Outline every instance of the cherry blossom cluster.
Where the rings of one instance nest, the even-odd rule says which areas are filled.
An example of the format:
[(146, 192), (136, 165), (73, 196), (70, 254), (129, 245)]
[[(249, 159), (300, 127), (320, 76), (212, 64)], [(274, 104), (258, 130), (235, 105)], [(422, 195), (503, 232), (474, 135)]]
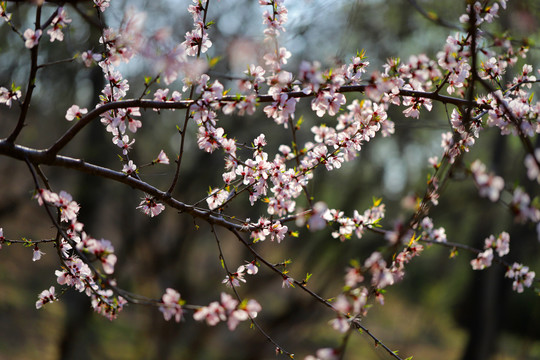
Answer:
[(24, 31), (23, 35), (25, 40), (25, 47), (29, 49), (31, 49), (38, 45), (40, 39), (42, 35), (42, 30), (40, 29), (34, 30), (29, 28)]
[[(56, 40), (63, 41), (64, 35), (62, 29), (69, 24), (72, 20), (67, 17), (67, 14), (63, 7), (59, 7), (56, 11), (56, 14), (52, 20), (51, 24), (51, 28), (47, 30), (47, 33), (50, 37), (50, 42), (54, 42)], [(31, 29), (29, 28), (24, 31), (23, 36), (25, 40), (25, 48), (31, 49), (37, 46), (43, 33), (43, 29)], [(10, 14), (5, 13), (5, 4), (6, 3), (2, 2), (1, 11), (0, 9), (1, 15), (6, 21), (10, 22)]]
[(367, 315), (367, 310), (368, 290), (364, 287), (356, 288), (349, 291), (345, 294), (340, 294), (333, 303), (333, 307), (338, 312), (337, 317), (330, 321), (330, 325), (336, 330), (342, 333), (348, 331), (351, 325), (350, 322), (353, 318)]
[(253, 275), (257, 274), (258, 270), (258, 266), (257, 266), (255, 261), (254, 261), (246, 264), (247, 265), (242, 265), (237, 268), (236, 272), (227, 275), (225, 279), (221, 282), (230, 287), (236, 287), (240, 286), (240, 282), (246, 282), (245, 278), (245, 274)]
[(201, 307), (194, 312), (193, 318), (198, 321), (205, 321), (208, 325), (213, 326), (217, 325), (220, 321), (227, 322), (228, 329), (232, 331), (237, 327), (240, 322), (255, 319), (261, 310), (261, 306), (257, 301), (252, 299), (240, 302), (227, 293), (221, 293), (221, 298), (219, 302), (215, 301), (206, 306)]
[[(117, 260), (111, 241), (103, 239), (99, 240), (93, 238), (83, 231), (83, 224), (78, 221), (77, 217), (80, 207), (72, 198), (70, 194), (62, 191), (58, 194), (46, 189), (39, 189), (35, 196), (40, 205), (56, 207), (59, 211), (61, 223), (65, 224), (61, 231), (61, 236), (57, 243), (61, 256), (62, 270), (55, 270), (58, 284), (70, 286), (81, 292), (85, 292), (91, 299), (94, 310), (110, 319), (114, 319), (122, 308), (127, 302), (124, 298), (115, 294), (111, 287), (116, 285), (114, 280), (100, 274), (95, 267), (89, 264), (94, 260), (101, 262), (104, 274), (109, 275), (114, 274), (114, 267)], [(47, 296), (40, 296), (39, 308), (46, 303), (50, 296), (54, 296), (54, 287)], [(39, 260), (43, 254), (35, 244), (33, 260)]]
[(357, 261), (352, 261), (351, 266), (347, 268), (345, 278), (345, 285), (343, 293), (339, 294), (333, 303), (333, 306), (336, 311), (336, 317), (330, 321), (330, 325), (336, 330), (343, 333), (347, 331), (351, 326), (350, 322), (354, 319), (358, 318), (365, 317), (369, 308), (368, 304), (369, 290), (364, 286), (358, 286), (365, 280), (360, 266)]
[(186, 33), (185, 40), (182, 44), (185, 49), (188, 56), (196, 56), (202, 53), (206, 53), (208, 49), (212, 46), (212, 42), (210, 41), (204, 20), (205, 7), (207, 0), (194, 0), (195, 5), (189, 5), (188, 10), (192, 15), (195, 28), (191, 31)]
[(253, 238), (255, 242), (260, 241), (264, 241), (269, 236), (271, 241), (277, 240), (278, 244), (284, 239), (287, 234), (288, 228), (286, 225), (282, 225), (279, 221), (276, 220), (272, 221), (262, 217), (258, 221), (258, 222), (253, 224), (257, 229), (251, 232), (251, 238)]
[[(473, 5), (469, 4), (467, 6), (467, 13), (462, 15), (461, 15), (459, 19), (461, 23), (468, 23), (470, 19), (471, 12), (475, 20), (474, 22), (476, 26), (477, 26), (483, 23), (484, 21), (489, 23), (493, 22), (494, 18), (498, 16), (499, 4), (496, 2), (491, 6), (488, 7), (483, 5), (480, 1), (476, 1)], [(506, 6), (506, 0), (502, 0), (501, 3), (504, 9)]]
[[(518, 78), (514, 78), (513, 82), (509, 84), (508, 89), (514, 89), (504, 94), (499, 90), (484, 97), (477, 100), (480, 104), (485, 105), (489, 108), (487, 125), (491, 127), (496, 127), (500, 129), (502, 135), (520, 135), (531, 137), (539, 133), (540, 131), (537, 120), (540, 112), (540, 102), (534, 103), (530, 95), (523, 88), (531, 85), (531, 82), (536, 82), (535, 76), (527, 76), (528, 80), (521, 82)], [(530, 65), (524, 65), (524, 72), (529, 71)]]
[[(466, 152), (469, 152), (470, 148), (474, 145), (483, 127), (480, 118), (469, 119), (465, 124), (462, 113), (455, 109), (453, 109), (450, 118), (450, 122), (453, 132), (448, 132), (441, 134), (441, 146), (444, 150), (443, 157), (448, 159), (448, 160), (452, 165), (458, 157)], [(431, 163), (437, 168), (436, 160)]]
[(180, 294), (175, 290), (171, 288), (167, 288), (165, 293), (162, 297), (162, 301), (159, 307), (159, 311), (163, 312), (164, 319), (167, 321), (174, 317), (175, 321), (178, 322), (182, 319), (183, 313), (182, 305), (185, 303), (181, 298)]
[(494, 251), (497, 252), (498, 256), (501, 257), (509, 253), (509, 249), (510, 237), (508, 233), (503, 232), (496, 238), (492, 235), (485, 239), (484, 251), (479, 253), (475, 259), (470, 262), (473, 270), (482, 270), (486, 268), (491, 266), (494, 255)]
[[(413, 235), (405, 248), (393, 257), (392, 263), (389, 265), (380, 252), (374, 252), (365, 261), (362, 268), (356, 261), (351, 262), (352, 266), (347, 268), (345, 279), (345, 285), (343, 293), (337, 296), (336, 300), (333, 304), (334, 309), (337, 313), (337, 317), (330, 321), (331, 326), (336, 330), (343, 333), (349, 330), (352, 321), (366, 316), (369, 308), (368, 301), (370, 295), (374, 295), (376, 300), (382, 305), (384, 302), (384, 294), (383, 289), (400, 281), (405, 277), (405, 265), (411, 261), (414, 257), (420, 255), (424, 248)], [(365, 279), (364, 274), (371, 274), (371, 291), (365, 286), (359, 286)]]
[[(531, 200), (529, 195), (521, 187), (517, 187), (514, 191), (512, 196), (512, 200), (509, 206), (515, 217), (516, 222), (523, 223), (529, 221), (533, 223), (540, 223), (540, 210), (531, 204)], [(540, 230), (536, 232), (540, 234)]]
[(486, 173), (486, 166), (479, 160), (475, 160), (470, 167), (474, 180), (478, 188), (479, 194), (483, 197), (488, 197), (493, 203), (499, 199), (501, 192), (504, 188), (504, 181), (501, 177), (491, 174)]
[(102, 12), (104, 12), (110, 5), (110, 0), (93, 0), (96, 7)]
[(5, 104), (7, 107), (11, 107), (13, 101), (16, 101), (20, 99), (22, 94), (20, 90), (19, 89), (15, 89), (9, 90), (8, 89), (4, 87), (0, 87), (0, 104)]
[(355, 209), (352, 218), (344, 216), (344, 212), (334, 209), (328, 209), (322, 217), (331, 224), (335, 223), (340, 226), (337, 231), (332, 232), (332, 237), (338, 238), (342, 241), (344, 241), (351, 238), (353, 234), (360, 240), (363, 236), (365, 231), (372, 227), (376, 227), (379, 222), (385, 217), (385, 205), (380, 202), (380, 199), (374, 201), (374, 205), (365, 211), (362, 215)]
[(423, 240), (427, 240), (430, 242), (443, 242), (441, 243), (447, 242), (446, 232), (444, 228), (442, 227), (435, 229), (433, 223), (432, 219), (428, 217), (424, 217), (421, 222), (420, 225), (422, 229), (421, 238)]
[(530, 271), (528, 267), (518, 263), (514, 263), (511, 267), (510, 266), (505, 274), (505, 277), (515, 280), (513, 282), (513, 288), (515, 292), (521, 293), (524, 291), (524, 287), (531, 287), (535, 278), (535, 271)]
[(46, 32), (50, 37), (50, 41), (52, 42), (56, 40), (63, 41), (64, 37), (62, 30), (67, 24), (71, 23), (71, 19), (67, 18), (67, 14), (63, 7), (58, 8), (55, 16), (52, 21), (52, 27)]

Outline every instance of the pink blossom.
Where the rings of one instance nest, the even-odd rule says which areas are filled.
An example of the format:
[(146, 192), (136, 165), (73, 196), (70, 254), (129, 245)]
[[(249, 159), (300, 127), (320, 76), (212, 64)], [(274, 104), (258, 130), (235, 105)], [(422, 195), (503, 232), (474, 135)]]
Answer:
[(225, 307), (224, 309), (218, 302), (212, 302), (207, 306), (197, 309), (193, 315), (193, 317), (196, 321), (200, 321), (205, 320), (208, 325), (213, 326), (221, 321), (225, 321), (227, 319)]
[(50, 302), (57, 301), (58, 299), (55, 294), (55, 287), (51, 286), (48, 290), (44, 290), (38, 295), (39, 299), (36, 303), (36, 309), (40, 309), (44, 305)]
[(345, 285), (350, 288), (354, 288), (356, 286), (364, 280), (364, 278), (359, 267), (348, 267), (347, 270), (345, 277)]
[(35, 245), (33, 250), (33, 254), (32, 261), (37, 261), (41, 259), (42, 255), (46, 254), (40, 250), (39, 249), (37, 245)]
[(71, 23), (72, 20), (67, 18), (67, 14), (64, 9), (61, 7), (57, 10), (57, 14), (51, 23), (52, 27), (47, 32), (50, 37), (50, 41), (53, 42), (54, 40), (63, 41), (64, 37), (62, 30), (67, 24)]
[(350, 323), (349, 323), (348, 319), (342, 316), (339, 316), (329, 322), (330, 325), (336, 330), (341, 333), (344, 333), (348, 331), (350, 327)]
[(209, 195), (206, 200), (208, 205), (209, 209), (212, 210), (219, 208), (228, 198), (230, 194), (229, 193), (229, 192), (223, 189), (210, 189)]
[(482, 270), (486, 268), (491, 266), (493, 258), (493, 250), (494, 249), (490, 248), (483, 252), (479, 253), (476, 259), (471, 260), (471, 265), (474, 271), (475, 270)]
[(318, 349), (316, 353), (316, 357), (311, 355), (307, 356), (304, 360), (338, 360), (340, 352), (336, 349), (330, 348), (320, 348), (322, 349)]
[(428, 240), (438, 242), (446, 242), (447, 240), (445, 229), (443, 228), (434, 229), (433, 223), (431, 218), (426, 217), (421, 220), (421, 226), (423, 230), (422, 234), (422, 238)]
[(41, 38), (42, 31), (43, 30), (39, 29), (35, 31), (29, 28), (24, 31), (25, 45), (26, 48), (30, 49), (37, 45), (39, 42), (40, 36)]
[[(256, 265), (256, 261), (254, 261), (247, 263), (245, 266), (246, 272), (251, 275), (253, 275), (257, 274), (258, 270), (258, 266)], [(1, 231), (1, 227), (0, 229)]]
[(202, 54), (206, 52), (212, 45), (207, 33), (201, 23), (197, 23), (195, 28), (192, 32), (187, 32), (185, 36), (185, 40), (182, 44), (188, 56), (196, 56), (199, 52)]
[(205, 151), (211, 153), (218, 148), (224, 139), (224, 129), (220, 127), (216, 129), (211, 126), (206, 127), (204, 126), (200, 126), (198, 131), (197, 138), (197, 142), (200, 149)]
[(72, 257), (65, 260), (66, 267), (63, 271), (57, 270), (54, 272), (57, 277), (58, 284), (71, 286), (80, 292), (82, 292), (87, 289), (87, 286), (93, 286), (95, 283), (92, 276), (92, 272), (87, 264), (85, 264), (80, 258)]
[(327, 223), (323, 216), (328, 209), (326, 203), (322, 202), (316, 202), (313, 208), (308, 221), (308, 224), (310, 231), (314, 231), (321, 230), (326, 227)]
[(282, 288), (288, 287), (286, 288), (294, 287), (294, 279), (286, 275), (283, 275), (283, 277)]
[(78, 203), (72, 200), (72, 196), (68, 193), (64, 191), (61, 191), (58, 196), (58, 200), (54, 205), (60, 208), (61, 212), (61, 221), (68, 222), (77, 218), (80, 207)]
[(65, 116), (66, 120), (71, 121), (75, 119), (80, 119), (83, 115), (87, 113), (89, 111), (85, 108), (81, 108), (77, 105), (72, 105), (67, 111)]
[(112, 274), (114, 271), (114, 267), (117, 261), (117, 257), (114, 254), (114, 248), (109, 240), (102, 239), (98, 240), (88, 235), (84, 232), (82, 232), (80, 241), (77, 245), (78, 250), (92, 254), (101, 261), (105, 274)]
[(503, 232), (496, 238), (492, 235), (485, 239), (485, 244), (484, 249), (489, 249), (491, 248), (498, 252), (499, 258), (509, 253), (510, 249), (509, 248), (510, 237), (507, 232)]
[(240, 281), (245, 283), (246, 281), (244, 278), (244, 273), (245, 269), (244, 265), (240, 265), (235, 273), (232, 273), (226, 276), (226, 278), (221, 282), (229, 287), (239, 287), (240, 285)]
[(525, 158), (525, 165), (527, 169), (527, 174), (529, 179), (531, 180), (535, 180), (540, 183), (540, 169), (539, 169), (537, 161), (540, 161), (540, 148), (534, 150), (534, 156), (530, 154), (527, 154)]
[(244, 307), (242, 303), (239, 305), (245, 309), (251, 318), (256, 318), (258, 314), (262, 309), (261, 305), (255, 300), (253, 299), (249, 299), (251, 300), (248, 300)]
[(122, 172), (129, 176), (135, 173), (136, 173), (137, 168), (135, 164), (134, 164), (132, 160), (129, 160), (128, 163), (123, 165), (123, 167)]
[(233, 156), (236, 156), (236, 152), (237, 148), (236, 145), (236, 141), (233, 139), (229, 139), (223, 138), (221, 145), (221, 146), (225, 152)]
[(11, 107), (12, 103), (12, 101), (17, 100), (22, 97), (21, 96), (21, 91), (19, 90), (14, 91), (10, 91), (4, 87), (0, 87), (0, 104), (4, 104), (9, 107)]
[(95, 292), (90, 293), (91, 301), (91, 305), (95, 312), (107, 318), (112, 321), (112, 320), (116, 319), (119, 312), (122, 311), (123, 307), (127, 304), (127, 300), (120, 296), (115, 296), (112, 289), (105, 289), (103, 290), (95, 290)]
[(271, 238), (271, 241), (277, 240), (279, 244), (282, 240), (283, 240), (287, 233), (288, 229), (288, 227), (284, 225), (281, 225), (280, 221), (274, 221), (269, 229), (269, 234)]
[(500, 194), (504, 187), (504, 181), (501, 177), (486, 173), (486, 168), (484, 164), (478, 160), (475, 160), (471, 165), (471, 171), (473, 174), (474, 179), (479, 189), (480, 196), (487, 197), (493, 202), (498, 201)]
[(147, 215), (151, 217), (153, 217), (158, 215), (166, 208), (163, 204), (156, 202), (154, 198), (149, 196), (146, 196), (140, 203), (137, 207), (137, 209), (139, 209)]
[(98, 7), (101, 12), (104, 12), (110, 5), (110, 0), (93, 0), (96, 7)]
[(162, 302), (159, 309), (163, 314), (165, 320), (168, 321), (174, 316), (176, 322), (180, 322), (183, 314), (182, 304), (183, 302), (179, 293), (175, 290), (171, 288), (167, 288), (165, 293), (162, 297)]
[(122, 154), (127, 155), (128, 153), (135, 141), (135, 139), (130, 140), (128, 135), (124, 135), (121, 137), (118, 135), (113, 138), (113, 143), (115, 143), (118, 147), (122, 149)]
[(513, 279), (513, 290), (521, 294), (524, 291), (524, 287), (528, 287), (532, 286), (532, 284), (535, 278), (535, 271), (530, 271), (528, 267), (518, 263), (514, 263), (507, 271), (505, 274), (505, 277)]
[(92, 66), (95, 62), (100, 61), (102, 57), (101, 54), (96, 54), (91, 51), (91, 50), (87, 50), (89, 51), (86, 51), (81, 54), (81, 58), (85, 66), (88, 67)]
[(249, 319), (249, 315), (246, 310), (241, 309), (237, 309), (239, 310), (235, 310), (228, 316), (227, 325), (230, 331), (233, 331), (241, 321), (244, 321)]
[(58, 194), (46, 189), (39, 189), (34, 198), (37, 199), (39, 204), (42, 205), (46, 203), (59, 208), (61, 212), (61, 220), (64, 222), (69, 222), (76, 219), (80, 206), (74, 201), (69, 193), (62, 191)]
[(154, 93), (154, 100), (157, 101), (163, 101), (163, 102), (167, 101), (167, 97), (169, 90), (168, 88), (164, 89), (157, 89)]
[(154, 163), (167, 164), (169, 164), (169, 159), (163, 150), (161, 150), (157, 157), (154, 161)]
[(512, 201), (510, 207), (515, 216), (516, 221), (522, 223), (527, 222), (525, 221), (538, 222), (540, 219), (540, 210), (531, 204), (530, 196), (520, 187), (517, 187), (514, 191)]
[(11, 21), (12, 15), (11, 13), (7, 13), (5, 7), (5, 5), (1, 6), (0, 7), (0, 18), (2, 18), (5, 20), (3, 21), (9, 22)]

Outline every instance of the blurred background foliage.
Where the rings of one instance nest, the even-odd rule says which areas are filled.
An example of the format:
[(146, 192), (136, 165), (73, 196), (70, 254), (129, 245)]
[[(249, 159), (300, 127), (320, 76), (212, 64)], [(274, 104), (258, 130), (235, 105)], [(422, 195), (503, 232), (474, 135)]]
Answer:
[[(52, 247), (41, 247), (47, 254), (39, 263), (31, 263), (32, 250), (13, 245), (0, 250), (0, 359), (274, 359), (273, 346), (244, 323), (231, 333), (223, 323), (213, 328), (193, 321), (190, 315), (180, 324), (165, 322), (157, 309), (131, 305), (113, 323), (93, 313), (86, 296), (68, 290), (60, 301), (37, 311), (33, 308), (39, 292), (57, 282), (53, 271), (59, 267)], [(515, 295), (500, 266), (474, 273), (468, 264), (473, 255), (462, 252), (452, 260), (448, 249), (433, 246), (408, 266), (405, 279), (388, 290), (385, 306), (374, 305), (364, 324), (391, 348), (418, 359), (540, 359), (540, 299), (531, 291)], [(219, 298), (225, 273), (221, 268), (215, 243), (207, 225), (169, 209), (152, 220), (135, 209), (142, 194), (124, 186), (63, 169), (43, 167), (56, 191), (67, 190), (81, 204), (80, 219), (91, 236), (112, 240), (119, 259), (116, 269), (119, 286), (149, 297), (159, 297), (167, 287), (175, 287), (190, 304), (206, 304)], [(367, 71), (380, 70), (387, 57), (408, 57), (422, 52), (433, 58), (453, 30), (439, 26), (421, 16), (407, 0), (300, 0), (286, 2), (290, 12), (286, 32), (279, 41), (294, 54), (286, 68), (295, 73), (301, 60), (319, 60), (326, 68), (348, 61), (358, 50), (365, 49), (372, 65)], [(396, 124), (396, 136), (376, 139), (365, 145), (358, 159), (335, 172), (317, 169), (317, 180), (310, 184), (309, 193), (348, 214), (369, 208), (373, 196), (383, 198), (388, 214), (382, 225), (390, 229), (395, 221), (409, 217), (405, 199), (412, 195), (423, 196), (429, 156), (440, 155), (440, 134), (449, 130), (445, 107), (436, 104), (431, 113), (423, 111), (419, 120), (405, 118), (397, 108), (388, 113)], [(470, 177), (457, 173), (431, 214), (437, 227), (444, 226), (450, 241), (481, 247), (486, 236), (508, 230), (512, 239), (509, 261), (522, 261), (540, 274), (537, 235), (532, 227), (514, 224), (507, 208), (479, 197)], [(340, 335), (326, 324), (334, 315), (298, 290), (281, 288), (281, 280), (264, 268), (239, 289), (241, 296), (258, 299), (263, 308), (258, 321), (278, 343), (301, 358), (321, 347), (340, 345)], [(299, 238), (288, 238), (281, 244), (261, 243), (258, 250), (275, 263), (291, 258), (290, 274), (297, 279), (313, 272), (309, 286), (327, 299), (337, 295), (343, 285), (344, 269), (352, 258), (362, 261), (375, 250), (385, 245), (385, 240), (373, 234), (341, 243), (330, 236), (330, 229), (314, 233), (301, 229)], [(41, 69), (31, 110), (20, 143), (37, 148), (48, 146), (71, 125), (63, 119), (68, 106), (94, 107), (104, 83), (100, 70), (73, 62)], [(241, 76), (248, 63), (261, 63), (264, 52), (260, 7), (255, 0), (211, 1), (209, 19), (216, 21), (210, 30), (213, 45), (208, 56), (223, 56), (210, 73), (231, 89), (236, 87), (226, 76)], [(43, 239), (55, 235), (43, 211), (32, 199), (33, 184), (24, 164), (7, 158), (0, 158), (0, 223), (7, 238)], [(518, 140), (502, 136), (488, 128), (464, 162), (480, 158), (510, 185), (522, 183), (533, 197), (538, 195), (538, 187), (526, 180), (522, 164), (525, 155)], [(192, 126), (176, 198), (191, 204), (205, 197), (208, 187), (221, 185), (222, 158), (198, 151)], [(177, 152), (179, 137), (174, 127), (182, 122), (184, 111), (145, 112), (133, 153), (136, 164), (151, 162), (162, 147), (172, 159)], [(186, 10), (189, 1), (114, 1), (106, 16), (107, 25), (116, 26), (123, 18), (123, 9), (132, 6), (148, 13), (145, 25), (149, 31), (168, 25), (174, 40), (181, 43), (192, 22)], [(535, 0), (511, 1), (496, 23), (488, 27), (496, 35), (508, 30), (517, 42), (527, 38), (532, 45), (527, 63), (540, 68), (540, 4)], [(65, 6), (73, 22), (65, 31), (65, 41), (40, 46), (40, 62), (56, 61), (88, 49), (99, 50), (99, 30), (81, 18), (72, 6)], [(62, 153), (119, 170), (118, 151), (101, 124), (93, 122)], [(30, 58), (20, 39), (5, 24), (0, 27), (0, 86), (25, 85)], [(269, 151), (276, 151), (279, 144), (290, 141), (290, 133), (275, 125), (260, 110), (251, 118), (220, 115), (221, 125), (235, 139), (248, 143), (261, 132), (267, 134)], [(361, 334), (351, 338), (345, 359), (384, 359), (389, 356)], [(142, 58), (120, 68), (132, 86), (128, 97), (138, 97), (144, 89), (143, 76), (153, 76), (152, 69)], [(455, 25), (465, 6), (462, 1), (417, 1), (422, 8)], [(252, 258), (228, 233), (218, 230), (228, 265), (232, 269)], [(309, 127), (320, 122), (332, 123), (336, 119), (316, 117), (310, 110), (309, 100), (300, 100), (297, 113), (305, 122), (299, 144), (310, 139)], [(16, 25), (23, 29), (33, 26), (34, 7), (26, 3), (7, 3)], [(174, 173), (173, 166), (145, 168), (142, 178), (164, 190)], [(238, 199), (226, 212), (256, 220), (265, 207), (247, 205), (247, 199)], [(8, 136), (18, 116), (17, 106), (0, 108), (0, 137)], [(90, 1), (77, 4), (82, 13), (95, 17)], [(45, 13), (53, 13), (55, 6), (45, 4)], [(349, 94), (348, 101), (364, 95)]]

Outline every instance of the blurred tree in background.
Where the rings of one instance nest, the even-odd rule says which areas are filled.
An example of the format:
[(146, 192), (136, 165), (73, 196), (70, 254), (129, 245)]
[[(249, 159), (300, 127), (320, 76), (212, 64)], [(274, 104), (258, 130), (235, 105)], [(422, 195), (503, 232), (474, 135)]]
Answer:
[[(164, 321), (154, 306), (129, 304), (114, 322), (94, 314), (89, 296), (71, 289), (61, 291), (54, 272), (61, 266), (52, 243), (38, 245), (45, 254), (38, 263), (31, 262), (35, 247), (3, 244), (0, 254), (0, 359), (273, 359), (276, 346), (246, 321), (230, 332), (225, 324), (211, 327), (184, 314), (183, 322)], [(522, 295), (511, 291), (513, 282), (505, 277), (506, 267), (497, 264), (482, 271), (472, 271), (470, 263), (477, 253), (425, 242), (423, 256), (408, 263), (404, 279), (387, 289), (384, 307), (372, 300), (373, 308), (360, 323), (392, 350), (399, 349), (399, 356), (423, 359), (534, 359), (540, 357), (538, 295), (529, 288)], [(231, 272), (246, 261), (255, 260), (247, 247), (241, 246), (233, 233), (171, 207), (151, 219), (137, 208), (144, 193), (124, 183), (68, 168), (40, 166), (54, 191), (67, 190), (80, 206), (78, 218), (88, 235), (111, 240), (117, 258), (114, 275), (120, 288), (155, 300), (169, 288), (177, 289), (189, 304), (210, 304), (222, 291), (235, 295), (224, 283), (223, 259)], [(101, 55), (105, 46), (99, 42), (104, 28), (124, 26), (129, 7), (146, 12), (142, 28), (159, 44), (158, 34), (168, 34), (166, 46), (183, 43), (194, 22), (186, 8), (197, 1), (113, 1), (104, 13), (95, 8), (96, 1), (2, 2), (11, 20), (0, 25), (0, 87), (22, 86), (22, 100), (26, 94), (32, 51), (24, 46), (24, 29), (34, 28), (37, 6), (42, 6), (42, 23), (62, 5), (72, 21), (63, 28), (64, 40), (52, 42), (43, 33), (36, 61), (47, 65), (38, 71), (25, 125), (15, 143), (37, 149), (46, 149), (74, 125), (64, 118), (72, 104), (92, 110), (101, 102), (100, 93), (108, 82), (99, 66), (84, 67), (82, 53), (89, 50)], [(466, 1), (301, 0), (284, 2), (290, 13), (279, 43), (293, 54), (283, 68), (296, 75), (303, 61), (320, 61), (322, 69), (337, 69), (364, 49), (370, 64), (362, 84), (368, 84), (373, 71), (383, 73), (388, 58), (400, 56), (402, 65), (422, 53), (434, 60), (450, 34), (467, 33), (467, 23), (458, 20), (466, 11)], [(420, 118), (404, 117), (403, 107), (389, 107), (387, 116), (395, 122), (395, 134), (389, 137), (378, 136), (363, 145), (358, 158), (329, 173), (323, 165), (313, 169), (314, 178), (305, 189), (316, 201), (323, 200), (329, 209), (339, 209), (348, 216), (372, 207), (374, 199), (382, 198), (387, 212), (381, 223), (385, 232), (407, 227), (426, 191), (426, 177), (434, 175), (427, 158), (441, 155), (441, 134), (451, 130), (449, 119), (454, 106), (434, 101), (432, 111), (421, 110)], [(507, 231), (513, 240), (507, 263), (522, 262), (538, 273), (538, 236), (534, 224), (517, 222), (512, 216), (512, 190), (519, 183), (538, 206), (538, 184), (529, 180), (523, 163), (527, 154), (518, 136), (503, 136), (496, 129), (486, 128), (474, 146), (451, 169), (437, 205), (428, 212), (437, 227), (445, 227), (448, 241), (483, 251), (485, 237)], [(366, 334), (345, 336), (328, 325), (337, 315), (297, 288), (284, 288), (274, 272), (259, 261), (260, 271), (238, 289), (242, 298), (257, 299), (262, 309), (256, 321), (282, 349), (302, 358), (320, 348), (339, 348), (345, 359), (395, 358)], [(185, 108), (173, 110), (141, 108), (143, 125), (128, 156), (139, 164), (148, 163), (163, 149), (172, 164), (141, 167), (140, 176), (157, 189), (166, 190), (175, 176), (179, 142), (186, 141), (177, 185), (171, 196), (206, 209), (208, 189), (222, 186), (223, 156), (199, 150), (195, 135), (199, 128), (193, 120), (184, 129)], [(288, 221), (289, 235), (279, 244), (267, 240), (256, 244), (256, 250), (282, 271), (301, 281), (306, 272), (313, 274), (307, 287), (333, 304), (343, 290), (345, 269), (354, 260), (361, 264), (376, 250), (391, 258), (401, 251), (374, 228), (361, 239), (354, 238), (341, 242), (330, 235), (337, 225), (313, 232), (300, 222)], [(264, 40), (261, 5), (255, 0), (210, 1), (207, 21), (212, 47), (199, 57), (211, 67), (205, 71), (234, 96), (249, 64), (265, 64), (264, 56), (274, 46)], [(56, 239), (58, 230), (33, 198), (36, 186), (25, 161), (15, 161), (7, 149), (0, 159), (0, 222), (6, 239)], [(508, 34), (515, 50), (527, 45), (529, 53), (499, 80), (505, 87), (525, 64), (540, 68), (540, 4), (533, 0), (509, 1), (494, 23), (482, 25), (494, 44)], [(92, 121), (59, 152), (117, 172), (128, 160), (99, 121)], [(292, 143), (290, 130), (276, 125), (262, 110), (262, 104), (252, 117), (219, 113), (220, 121), (233, 138), (249, 147), (258, 134), (266, 134), (267, 148), (276, 154), (279, 144)], [(126, 99), (152, 98), (156, 89), (168, 87), (143, 54), (117, 67), (130, 86)], [(496, 204), (481, 196), (469, 170), (474, 159), (481, 159), (491, 172), (503, 178), (509, 191)], [(294, 142), (300, 146), (314, 139), (309, 129), (324, 124), (335, 126), (335, 116), (316, 117), (309, 98), (297, 102), (295, 123), (303, 121)], [(268, 206), (263, 201), (249, 207), (246, 191), (219, 212), (256, 223)], [(19, 119), (21, 106), (15, 102), (10, 107), (0, 106), (0, 138), (8, 139)], [(55, 283), (60, 301), (38, 310), (33, 309), (36, 295)], [(308, 197), (297, 199), (297, 212), (314, 210)], [(346, 93), (347, 103), (368, 98), (363, 92)], [(396, 230), (405, 246), (411, 234)], [(183, 84), (179, 80), (169, 88), (181, 91)], [(182, 100), (198, 98), (186, 90)], [(529, 137), (535, 149), (540, 147), (536, 137)], [(488, 92), (478, 85), (476, 97)]]

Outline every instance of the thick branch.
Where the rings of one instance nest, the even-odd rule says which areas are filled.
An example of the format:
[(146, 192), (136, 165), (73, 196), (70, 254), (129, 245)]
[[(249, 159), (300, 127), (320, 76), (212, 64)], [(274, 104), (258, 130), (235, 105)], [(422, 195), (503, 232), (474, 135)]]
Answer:
[[(58, 140), (46, 151), (51, 155), (55, 155), (71, 141), (77, 133), (85, 127), (85, 126), (105, 112), (116, 109), (133, 107), (157, 109), (188, 109), (194, 102), (194, 100), (187, 100), (175, 102), (171, 101), (160, 101), (136, 99), (125, 100), (110, 102), (95, 108), (83, 117), (76, 123)], [(420, 98), (426, 98), (459, 106), (463, 106), (478, 105), (475, 103), (472, 104), (467, 100), (460, 98), (442, 95), (436, 92), (427, 92), (399, 89), (399, 95)], [(369, 85), (351, 85), (347, 86), (343, 86), (337, 91), (343, 93), (364, 92)], [(309, 94), (299, 91), (293, 91), (286, 94), (292, 98), (300, 98), (313, 97), (315, 94)], [(258, 103), (267, 103), (275, 101), (272, 95), (260, 95), (256, 98)], [(238, 96), (225, 96), (219, 101), (222, 103), (234, 102), (238, 100)]]
[(184, 203), (173, 198), (165, 192), (158, 189), (141, 180), (129, 176), (121, 172), (85, 162), (84, 160), (76, 159), (67, 156), (53, 155), (44, 150), (38, 150), (12, 144), (4, 139), (0, 141), (0, 155), (5, 155), (23, 161), (27, 160), (35, 165), (43, 164), (51, 166), (56, 166), (73, 169), (89, 174), (98, 176), (119, 182), (146, 193), (174, 208), (182, 212), (188, 213), (194, 217), (203, 219), (212, 224), (245, 232), (246, 228), (238, 223), (229, 221), (221, 215), (209, 210), (195, 207)]

